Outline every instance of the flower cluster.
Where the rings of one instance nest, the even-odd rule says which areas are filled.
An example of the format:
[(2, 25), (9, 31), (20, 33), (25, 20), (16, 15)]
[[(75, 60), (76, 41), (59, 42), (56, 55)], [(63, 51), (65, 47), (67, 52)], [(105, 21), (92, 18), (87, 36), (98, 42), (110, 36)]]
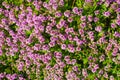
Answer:
[(0, 10), (0, 80), (8, 79), (9, 80), (89, 80), (87, 79), (94, 80), (120, 80), (120, 0), (69, 0), (20, 0), (20, 4), (17, 2), (10, 3), (9, 0), (5, 0), (7, 1), (2, 2)]

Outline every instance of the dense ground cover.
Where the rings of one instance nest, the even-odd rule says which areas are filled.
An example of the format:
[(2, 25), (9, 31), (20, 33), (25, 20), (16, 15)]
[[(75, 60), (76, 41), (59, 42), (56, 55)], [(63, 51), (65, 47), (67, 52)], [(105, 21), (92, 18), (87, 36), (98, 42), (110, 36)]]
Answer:
[(120, 80), (120, 0), (0, 0), (0, 80)]

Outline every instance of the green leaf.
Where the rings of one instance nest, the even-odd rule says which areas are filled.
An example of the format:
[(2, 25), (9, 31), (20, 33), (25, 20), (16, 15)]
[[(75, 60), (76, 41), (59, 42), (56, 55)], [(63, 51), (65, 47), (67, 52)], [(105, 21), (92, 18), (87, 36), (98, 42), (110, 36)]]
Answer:
[(88, 59), (83, 59), (83, 63), (86, 64), (88, 61)]
[(35, 79), (36, 77), (35, 78), (36, 74), (31, 73), (30, 76), (31, 79)]
[(69, 40), (67, 40), (66, 39), (65, 44), (69, 44)]
[(54, 57), (51, 59), (50, 65), (53, 66), (56, 64), (56, 61)]
[(94, 79), (94, 75), (89, 75), (90, 80), (91, 79)]
[(32, 32), (31, 30), (26, 30), (28, 31), (25, 31), (26, 36), (29, 37)]
[(101, 32), (97, 35), (100, 36), (101, 36), (105, 33), (103, 32)]
[(84, 0), (76, 0), (76, 5), (80, 8), (82, 8), (84, 2), (82, 1)]
[(5, 72), (9, 74), (12, 72), (10, 68), (8, 67), (6, 70), (5, 68)]

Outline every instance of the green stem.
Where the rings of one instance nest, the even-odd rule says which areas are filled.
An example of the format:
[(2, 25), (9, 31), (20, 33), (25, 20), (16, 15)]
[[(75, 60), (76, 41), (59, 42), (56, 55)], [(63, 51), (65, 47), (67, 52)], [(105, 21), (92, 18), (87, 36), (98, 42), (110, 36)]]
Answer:
[(75, 0), (73, 0), (72, 8), (74, 6), (75, 2)]

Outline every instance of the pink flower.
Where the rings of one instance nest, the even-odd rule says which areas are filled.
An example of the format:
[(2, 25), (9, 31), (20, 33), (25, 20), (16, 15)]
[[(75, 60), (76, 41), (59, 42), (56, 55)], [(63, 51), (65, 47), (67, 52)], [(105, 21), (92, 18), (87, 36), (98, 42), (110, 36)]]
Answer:
[(82, 69), (82, 74), (85, 78), (89, 75), (88, 74), (86, 69)]
[(60, 34), (59, 33), (59, 38), (64, 41), (66, 40), (66, 37), (64, 35)]
[(94, 20), (94, 22), (98, 22), (99, 20), (99, 18), (95, 17)]
[(119, 33), (115, 31), (114, 36), (116, 37), (120, 37), (120, 33)]
[(49, 50), (49, 46), (46, 44), (42, 46), (42, 50)]
[(111, 26), (111, 28), (116, 28), (117, 27), (115, 23), (112, 23)]
[(56, 12), (55, 15), (57, 17), (61, 17), (62, 15), (62, 13), (60, 12)]
[(85, 28), (86, 27), (86, 23), (84, 22), (80, 24), (80, 27)]
[(15, 80), (17, 78), (17, 74), (12, 74), (11, 77), (12, 80)]
[(66, 21), (64, 20), (60, 20), (59, 24), (60, 26), (64, 26)]
[(57, 64), (55, 64), (53, 68), (55, 69), (59, 69), (59, 65)]
[(11, 74), (7, 74), (6, 77), (8, 80), (13, 80), (11, 78)]
[(23, 70), (24, 64), (23, 62), (20, 62), (18, 66), (18, 70), (21, 71)]
[(116, 80), (113, 78), (115, 77), (111, 75), (110, 78), (110, 80)]
[(52, 6), (53, 9), (56, 10), (57, 10), (58, 6), (57, 2), (56, 4), (55, 2)]
[(65, 64), (71, 64), (71, 61), (69, 60), (65, 62), (67, 63)]
[(96, 71), (99, 67), (99, 65), (97, 63), (94, 67), (95, 70), (96, 68)]
[(80, 20), (82, 21), (86, 21), (86, 16), (81, 16)]
[(35, 48), (33, 49), (37, 51), (40, 50), (41, 46), (40, 44), (39, 44), (35, 44), (33, 48)]
[(95, 73), (96, 71), (95, 67), (94, 69), (93, 67), (92, 72)]
[(57, 58), (61, 58), (62, 57), (62, 53), (58, 52), (54, 52), (55, 57)]
[(116, 24), (120, 26), (120, 19), (117, 19), (116, 22)]
[(100, 61), (101, 62), (105, 60), (105, 55), (102, 55), (99, 57)]
[(59, 38), (55, 37), (51, 36), (53, 37), (50, 37), (50, 40), (54, 42)]
[(96, 28), (95, 26), (95, 30), (98, 32), (101, 32), (102, 31), (102, 27), (101, 26), (97, 26)]
[(120, 0), (116, 0), (117, 3), (120, 4)]
[(58, 24), (55, 26), (59, 29), (63, 28), (61, 27), (64, 27), (59, 24)]
[(120, 13), (120, 8), (119, 8), (115, 10), (116, 12)]
[(60, 68), (62, 68), (66, 65), (65, 64), (64, 62), (60, 62), (59, 64)]
[(88, 21), (91, 22), (92, 22), (93, 18), (91, 15), (88, 15)]
[(65, 50), (66, 48), (66, 44), (62, 44), (61, 47), (61, 49)]
[(113, 47), (113, 52), (117, 53), (118, 52), (118, 48), (116, 46), (114, 49)]
[(68, 35), (68, 40), (72, 41), (73, 39), (72, 35), (70, 35), (72, 34)]
[(78, 45), (76, 48), (76, 51), (81, 51), (81, 49)]
[(64, 6), (64, 0), (60, 0), (59, 3), (60, 6)]
[(50, 26), (46, 26), (46, 31), (48, 31), (52, 30), (52, 27)]
[(2, 19), (1, 20), (2, 24), (6, 25), (7, 23), (8, 25), (8, 20), (4, 18)]
[(78, 8), (76, 7), (74, 7), (72, 11), (76, 14), (78, 14)]
[(77, 72), (78, 71), (78, 67), (77, 66), (73, 66), (72, 69)]
[(65, 56), (64, 59), (66, 61), (70, 61), (70, 56)]
[(70, 17), (66, 20), (71, 23), (73, 20), (73, 19), (74, 18)]
[(5, 74), (4, 73), (0, 73), (0, 79), (3, 80), (1, 79), (5, 77)]
[(54, 36), (58, 34), (58, 30), (51, 30), (49, 34), (52, 36)]
[(73, 46), (69, 44), (68, 47), (68, 51), (72, 53), (76, 52), (75, 51), (75, 48)]
[(73, 65), (76, 63), (76, 59), (72, 59), (71, 62), (72, 66)]
[(94, 32), (93, 31), (89, 31), (88, 34), (89, 36), (93, 36), (94, 34)]
[(79, 36), (76, 36), (72, 39), (75, 41), (79, 40), (78, 37)]
[(103, 75), (105, 77), (103, 78), (108, 78), (108, 75), (106, 71)]
[(110, 12), (108, 11), (106, 12), (104, 12), (103, 15), (107, 17), (109, 17), (110, 16)]
[(64, 12), (64, 16), (69, 17), (70, 16), (70, 12), (71, 11), (67, 10)]
[(56, 46), (55, 45), (55, 43), (56, 42), (53, 41), (49, 42), (49, 46), (52, 47)]
[(51, 60), (52, 58), (51, 54), (49, 53), (45, 55), (45, 57), (47, 60)]
[(77, 45), (82, 45), (83, 43), (83, 41), (82, 40), (78, 40), (76, 41)]
[(118, 53), (112, 52), (112, 56), (116, 56), (117, 54)]
[(70, 33), (74, 33), (74, 28), (67, 28)]
[(113, 47), (113, 50), (112, 55), (115, 56), (117, 55), (118, 49), (116, 46), (114, 49)]
[(44, 56), (42, 60), (44, 62), (42, 63), (48, 64), (49, 62), (49, 60)]
[(19, 77), (19, 80), (27, 80), (22, 77)]
[(84, 34), (84, 30), (83, 29), (79, 29), (79, 34), (83, 35)]
[(45, 42), (45, 38), (44, 40), (43, 36), (39, 36), (38, 39), (40, 43), (41, 43)]
[(101, 12), (98, 10), (97, 9), (94, 13), (96, 14), (94, 15), (97, 15)]

